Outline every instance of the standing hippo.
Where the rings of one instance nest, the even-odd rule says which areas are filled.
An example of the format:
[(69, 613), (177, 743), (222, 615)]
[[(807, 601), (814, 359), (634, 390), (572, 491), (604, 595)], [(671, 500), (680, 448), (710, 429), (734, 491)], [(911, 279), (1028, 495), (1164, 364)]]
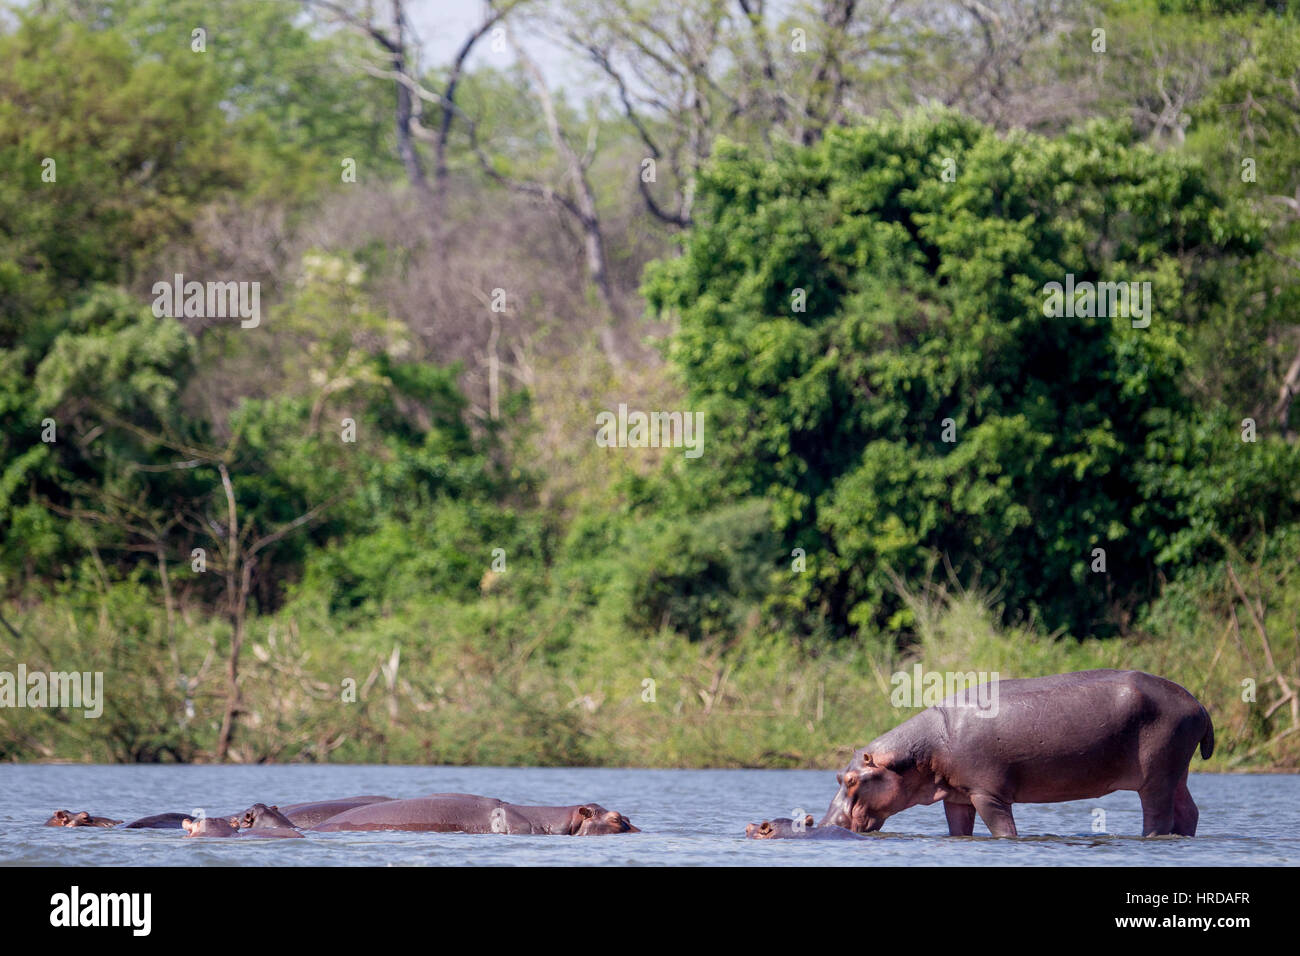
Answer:
[(294, 826), (309, 828), (324, 822), (332, 817), (357, 807), (377, 803), (390, 801), (394, 798), (383, 796), (355, 796), (323, 801), (287, 805), (278, 809)]
[(751, 823), (746, 826), (746, 837), (752, 839), (803, 839), (826, 840), (868, 840), (865, 835), (855, 833), (842, 827), (831, 825), (815, 827), (813, 815), (806, 815), (802, 827), (796, 827), (793, 820), (789, 818), (780, 818), (764, 821), (760, 824)]
[(87, 811), (73, 812), (64, 809), (55, 811), (49, 820), (45, 822), (44, 826), (61, 827), (81, 827), (85, 826), (105, 828), (109, 828), (122, 824), (121, 820), (112, 820), (101, 817), (92, 817)]
[(563, 807), (513, 805), (497, 799), (469, 794), (435, 794), (425, 797), (377, 803), (355, 808), (333, 817), (312, 829), (323, 832), (366, 830), (388, 830), (483, 833), (597, 835), (640, 831), (618, 812), (608, 810), (595, 803)]
[[(997, 681), (957, 695), (923, 711), (859, 750), (839, 777), (840, 787), (820, 824), (842, 825), (856, 832), (877, 831), (888, 817), (908, 808), (943, 801), (950, 835), (971, 836), (977, 812), (994, 837), (1017, 836), (1011, 805), (1091, 799), (1119, 790), (1137, 790), (1143, 810), (1143, 835), (1195, 835), (1198, 811), (1187, 788), (1188, 765), (1198, 745), (1202, 758), (1210, 758), (1215, 742), (1209, 714), (1189, 691), (1168, 680), (1138, 671), (1095, 670), (1030, 679)], [(992, 708), (971, 705), (972, 700), (995, 702)]]

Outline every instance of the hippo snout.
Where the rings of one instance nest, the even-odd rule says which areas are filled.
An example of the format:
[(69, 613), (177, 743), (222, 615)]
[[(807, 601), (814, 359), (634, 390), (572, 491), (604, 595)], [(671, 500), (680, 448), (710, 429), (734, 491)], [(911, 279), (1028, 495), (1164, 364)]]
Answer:
[(850, 829), (850, 818), (848, 798), (842, 785), (830, 804), (826, 813), (816, 826), (837, 826)]
[(628, 818), (616, 811), (609, 811), (597, 804), (587, 804), (577, 808), (577, 826), (568, 831), (577, 835), (602, 835), (622, 833), (636, 833), (641, 832), (640, 828), (634, 826)]
[(818, 827), (829, 826), (837, 826), (848, 828), (850, 822), (848, 814), (838, 808), (832, 807), (817, 824)]

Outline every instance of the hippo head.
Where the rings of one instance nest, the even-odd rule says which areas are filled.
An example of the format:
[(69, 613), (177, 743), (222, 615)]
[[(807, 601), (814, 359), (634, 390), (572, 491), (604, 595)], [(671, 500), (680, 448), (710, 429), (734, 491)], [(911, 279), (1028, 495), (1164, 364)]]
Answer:
[(231, 822), (238, 828), (246, 829), (253, 828), (293, 828), (294, 824), (280, 812), (278, 806), (268, 806), (261, 803), (253, 805), (241, 814), (231, 818)]
[(836, 775), (840, 786), (820, 826), (837, 825), (858, 833), (878, 831), (888, 817), (909, 807), (910, 782), (907, 775), (915, 768), (914, 762), (900, 755), (886, 752), (871, 753), (866, 748), (856, 753), (846, 770)]
[(119, 825), (122, 821), (92, 817), (86, 810), (74, 813), (64, 809), (54, 811), (52, 817), (43, 825), (48, 826), (77, 827), (90, 826), (107, 828)]
[(570, 822), (570, 835), (602, 835), (629, 832), (641, 832), (626, 817), (615, 811), (608, 810), (595, 803), (576, 807)]
[[(750, 823), (746, 827), (746, 836), (751, 839), (771, 839), (783, 837), (790, 837), (796, 834), (795, 821), (789, 818), (778, 818), (773, 820), (766, 820), (759, 824)], [(812, 815), (807, 815), (803, 821), (803, 830), (811, 830), (814, 826), (814, 819)]]
[(182, 822), (182, 828), (186, 831), (187, 837), (210, 837), (233, 836), (238, 835), (239, 823), (239, 817), (204, 817), (200, 819), (185, 818)]

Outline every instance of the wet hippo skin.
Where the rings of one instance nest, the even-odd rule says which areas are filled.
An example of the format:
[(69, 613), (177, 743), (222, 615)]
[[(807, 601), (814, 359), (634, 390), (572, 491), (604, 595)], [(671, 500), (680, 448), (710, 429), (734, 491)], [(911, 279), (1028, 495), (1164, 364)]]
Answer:
[(182, 829), (182, 822), (192, 815), (184, 813), (162, 813), (135, 820), (125, 825), (124, 829)]
[(186, 818), (182, 823), (188, 837), (229, 838), (229, 837), (262, 839), (267, 838), (303, 838), (301, 833), (291, 827), (276, 826), (269, 822), (265, 822), (246, 829), (240, 827), (241, 816), (220, 817), (205, 817), (200, 820)]
[(351, 809), (312, 828), (321, 832), (369, 830), (390, 830), (442, 832), (585, 835), (598, 835), (640, 831), (621, 814), (593, 803), (559, 807), (515, 805), (493, 798), (467, 794), (436, 794), (424, 797), (373, 804)]
[(223, 817), (204, 817), (198, 820), (187, 817), (183, 822), (183, 828), (186, 832), (187, 838), (204, 837), (214, 838), (239, 837), (239, 830), (231, 818)]
[(278, 808), (279, 812), (285, 816), (294, 826), (309, 828), (324, 822), (334, 816), (360, 806), (390, 801), (394, 798), (383, 796), (354, 796), (328, 800), (286, 805)]
[(814, 826), (814, 818), (809, 815), (804, 818), (803, 827), (796, 827), (793, 820), (789, 818), (778, 818), (757, 824), (753, 823), (746, 825), (746, 836), (751, 839), (799, 839), (822, 840), (866, 840), (871, 838), (834, 825)]
[(46, 821), (45, 826), (62, 827), (81, 827), (88, 826), (93, 827), (110, 828), (118, 825), (123, 821), (91, 816), (87, 811), (74, 812), (64, 809), (54, 811), (50, 819)]
[(241, 814), (235, 815), (235, 821), (238, 828), (246, 830), (257, 829), (294, 829), (295, 824), (281, 813), (277, 809), (258, 802)]
[(201, 808), (197, 808), (196, 811), (188, 813), (174, 812), (161, 813), (141, 818), (128, 823), (123, 829), (183, 829), (183, 822), (187, 819), (197, 819), (201, 816), (228, 818), (238, 815), (234, 812), (228, 812), (208, 813)]
[(1209, 714), (1190, 692), (1170, 681), (1138, 671), (1095, 670), (1039, 678), (991, 682), (973, 696), (956, 695), (922, 712), (858, 750), (838, 778), (840, 787), (820, 825), (840, 825), (858, 832), (877, 831), (888, 817), (912, 806), (944, 802), (950, 835), (972, 835), (977, 813), (995, 837), (1016, 837), (1012, 805), (1093, 799), (1118, 790), (1137, 790), (1143, 810), (1143, 835), (1195, 835), (1199, 813), (1187, 787), (1188, 766), (1198, 746), (1203, 759), (1212, 756), (1215, 735)]

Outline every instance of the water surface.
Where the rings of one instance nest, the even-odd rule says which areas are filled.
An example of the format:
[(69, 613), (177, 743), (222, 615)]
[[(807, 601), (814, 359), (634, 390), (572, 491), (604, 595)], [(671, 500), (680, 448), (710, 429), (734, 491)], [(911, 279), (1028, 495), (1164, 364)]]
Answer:
[[(837, 786), (829, 771), (355, 766), (166, 766), (4, 765), (0, 767), (0, 863), (49, 866), (184, 865), (280, 866), (575, 865), (892, 865), (1209, 866), (1300, 865), (1300, 775), (1193, 774), (1188, 784), (1201, 813), (1197, 838), (1140, 839), (1141, 813), (1137, 794), (1121, 791), (1098, 800), (1015, 806), (1020, 839), (994, 841), (978, 821), (974, 838), (948, 838), (942, 805), (914, 808), (890, 819), (880, 836), (862, 842), (755, 841), (744, 838), (744, 824), (805, 810), (820, 818)], [(522, 804), (568, 804), (593, 801), (626, 814), (644, 833), (593, 838), (413, 833), (311, 833), (301, 840), (204, 840), (184, 838), (181, 831), (59, 829), (42, 826), (54, 809), (65, 808), (127, 821), (157, 812), (236, 811), (256, 802), (284, 804), (363, 793), (412, 796), (441, 791), (479, 793)], [(1092, 832), (1097, 808), (1104, 811), (1105, 834)]]

